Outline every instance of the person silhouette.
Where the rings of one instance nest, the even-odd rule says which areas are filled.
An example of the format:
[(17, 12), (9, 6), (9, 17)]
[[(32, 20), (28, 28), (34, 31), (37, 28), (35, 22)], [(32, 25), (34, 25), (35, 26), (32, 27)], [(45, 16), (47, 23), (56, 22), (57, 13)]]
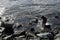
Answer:
[(47, 21), (47, 18), (45, 16), (41, 16), (42, 22), (42, 27), (44, 27)]
[(45, 25), (44, 29), (47, 33), (48, 32), (52, 31), (50, 23), (47, 22)]

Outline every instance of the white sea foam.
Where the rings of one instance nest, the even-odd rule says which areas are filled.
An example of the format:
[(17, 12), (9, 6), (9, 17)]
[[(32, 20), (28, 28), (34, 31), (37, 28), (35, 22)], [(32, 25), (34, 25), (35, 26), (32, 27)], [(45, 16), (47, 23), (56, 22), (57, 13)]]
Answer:
[(0, 9), (0, 15), (3, 15), (4, 11), (5, 13), (5, 8), (3, 7), (1, 8)]

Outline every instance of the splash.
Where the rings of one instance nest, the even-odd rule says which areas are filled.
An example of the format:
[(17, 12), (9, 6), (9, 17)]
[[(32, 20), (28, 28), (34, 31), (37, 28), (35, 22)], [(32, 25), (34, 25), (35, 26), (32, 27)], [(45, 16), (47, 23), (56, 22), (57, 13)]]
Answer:
[(2, 7), (0, 9), (0, 15), (3, 15), (5, 11), (5, 9), (6, 8)]

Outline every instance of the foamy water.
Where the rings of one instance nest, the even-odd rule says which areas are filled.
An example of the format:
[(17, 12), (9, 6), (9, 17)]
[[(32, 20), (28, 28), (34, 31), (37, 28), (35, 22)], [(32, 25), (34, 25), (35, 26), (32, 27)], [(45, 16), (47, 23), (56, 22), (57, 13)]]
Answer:
[[(3, 16), (8, 15), (10, 15), (16, 17), (16, 21), (20, 22), (20, 23), (24, 24), (24, 28), (26, 24), (27, 26), (27, 23), (36, 16), (44, 15), (48, 17), (47, 18), (50, 20), (48, 21), (54, 25), (53, 27), (58, 27), (60, 30), (60, 18), (58, 19), (53, 18), (57, 15), (60, 17), (60, 0), (0, 0), (0, 15), (5, 15)], [(24, 18), (25, 15), (30, 15), (25, 17)], [(34, 17), (32, 17), (33, 15)], [(47, 16), (47, 14), (48, 14), (48, 15)], [(29, 16), (30, 16), (30, 17), (29, 18)], [(35, 26), (34, 25), (34, 27), (35, 27)], [(28, 27), (28, 29), (29, 29), (29, 28)]]

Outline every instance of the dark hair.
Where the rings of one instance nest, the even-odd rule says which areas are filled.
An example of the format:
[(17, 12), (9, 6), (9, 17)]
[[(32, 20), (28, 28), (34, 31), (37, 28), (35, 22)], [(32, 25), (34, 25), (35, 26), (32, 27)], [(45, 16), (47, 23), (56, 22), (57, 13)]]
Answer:
[(41, 19), (43, 19), (43, 20), (44, 25), (47, 21), (47, 18), (44, 16), (42, 16)]
[(44, 16), (41, 16), (41, 19), (48, 19)]
[(41, 16), (42, 19), (44, 16)]
[(45, 25), (45, 28), (47, 28), (51, 30), (51, 25)]

